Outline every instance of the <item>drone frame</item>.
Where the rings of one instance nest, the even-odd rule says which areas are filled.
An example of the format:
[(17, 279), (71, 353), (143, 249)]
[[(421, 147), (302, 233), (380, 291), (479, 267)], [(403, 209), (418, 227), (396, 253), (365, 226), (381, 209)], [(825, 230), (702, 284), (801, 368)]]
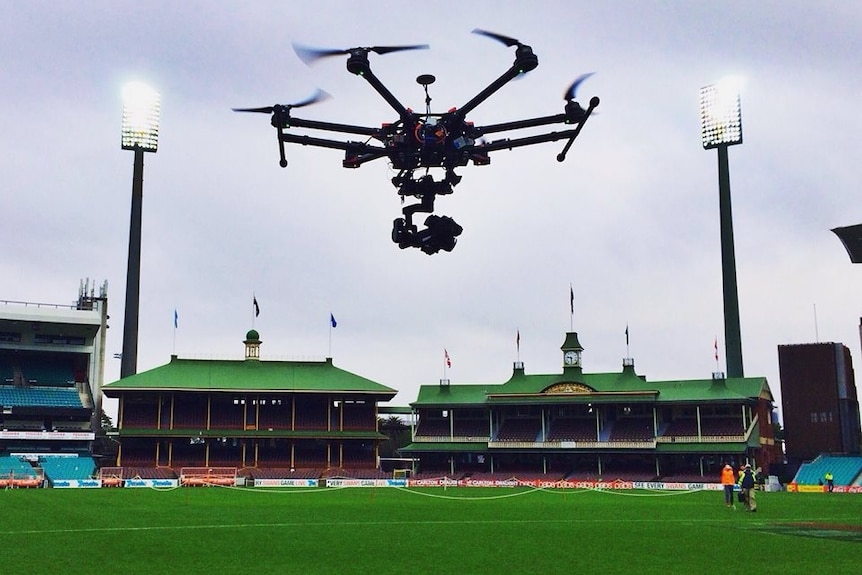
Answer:
[[(421, 203), (402, 208), (405, 217), (394, 221), (392, 238), (401, 248), (418, 247), (430, 254), (442, 249), (450, 252), (462, 228), (446, 217), (444, 238), (429, 238), (429, 228), (420, 233), (411, 218), (415, 212), (433, 212), (435, 196), (452, 193), (452, 189), (461, 179), (453, 170), (471, 162), (475, 165), (489, 165), (491, 152), (562, 140), (567, 140), (556, 160), (562, 162), (600, 100), (594, 95), (585, 109), (575, 99), (576, 88), (589, 74), (578, 77), (564, 95), (565, 105), (562, 113), (540, 117), (480, 126), (466, 120), (467, 115), (512, 80), (536, 68), (539, 62), (531, 47), (512, 38), (477, 29), (473, 31), (515, 47), (515, 61), (506, 71), (462, 106), (443, 113), (431, 113), (428, 86), (436, 80), (432, 75), (421, 75), (416, 79), (426, 91), (426, 111), (423, 115), (405, 107), (372, 71), (368, 56), (370, 52), (382, 54), (400, 50), (426, 49), (427, 45), (391, 47), (363, 47), (340, 50), (315, 51), (294, 45), (298, 55), (311, 55), (306, 60), (347, 54), (346, 70), (368, 82), (398, 115), (398, 121), (383, 124), (377, 128), (305, 119), (292, 115), (291, 110), (317, 102), (329, 96), (321, 91), (313, 97), (297, 104), (258, 108), (233, 109), (237, 111), (271, 113), (271, 124), (277, 131), (281, 167), (287, 167), (285, 143), (341, 150), (346, 154), (342, 163), (344, 168), (357, 168), (370, 161), (386, 157), (399, 174), (391, 180), (401, 196), (416, 196)], [(487, 135), (552, 125), (565, 124), (573, 127), (564, 130), (482, 142)], [(341, 140), (288, 132), (293, 128), (366, 136), (366, 141)], [(445, 169), (445, 178), (435, 182), (428, 172), (432, 167)], [(439, 226), (441, 217), (431, 215), (426, 222)], [(426, 175), (414, 179), (413, 174), (416, 169), (425, 169)]]

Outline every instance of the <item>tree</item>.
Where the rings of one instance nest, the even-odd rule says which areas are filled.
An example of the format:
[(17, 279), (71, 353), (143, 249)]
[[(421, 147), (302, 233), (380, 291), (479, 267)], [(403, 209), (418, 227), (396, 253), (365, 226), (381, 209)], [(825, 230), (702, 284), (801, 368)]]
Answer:
[(116, 461), (119, 445), (116, 440), (108, 436), (108, 433), (115, 430), (111, 417), (107, 415), (104, 410), (101, 411), (100, 424), (100, 428), (95, 431), (95, 439), (93, 443), (92, 450), (93, 454), (101, 459), (101, 466), (108, 466), (113, 465)]
[(381, 457), (396, 457), (398, 449), (407, 445), (411, 441), (410, 429), (400, 417), (395, 414), (385, 418), (378, 418), (378, 430), (388, 437), (380, 446), (379, 453)]

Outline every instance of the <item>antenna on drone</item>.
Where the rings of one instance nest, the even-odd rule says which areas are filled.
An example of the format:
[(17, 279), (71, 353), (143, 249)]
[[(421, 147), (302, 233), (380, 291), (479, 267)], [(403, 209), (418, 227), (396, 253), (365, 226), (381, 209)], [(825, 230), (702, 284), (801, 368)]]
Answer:
[(431, 112), (431, 98), (428, 91), (428, 86), (436, 81), (435, 75), (427, 74), (422, 74), (416, 78), (417, 83), (423, 86), (425, 92), (426, 114), (430, 116)]

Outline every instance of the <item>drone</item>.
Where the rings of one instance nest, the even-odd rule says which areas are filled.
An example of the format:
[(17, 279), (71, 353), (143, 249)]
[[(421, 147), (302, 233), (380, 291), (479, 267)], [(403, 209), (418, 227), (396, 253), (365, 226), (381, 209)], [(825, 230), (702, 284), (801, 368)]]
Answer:
[[(319, 49), (293, 44), (296, 54), (308, 65), (324, 58), (347, 55), (346, 67), (349, 72), (366, 80), (397, 114), (397, 119), (377, 127), (367, 127), (305, 119), (293, 115), (292, 111), (328, 99), (330, 95), (320, 89), (308, 99), (292, 104), (253, 108), (234, 108), (232, 111), (271, 114), (271, 124), (277, 131), (281, 167), (288, 166), (284, 147), (287, 143), (344, 150), (343, 168), (358, 168), (370, 161), (386, 158), (397, 173), (391, 180), (403, 202), (408, 195), (419, 202), (403, 207), (401, 217), (394, 220), (391, 238), (401, 249), (416, 248), (429, 255), (441, 251), (452, 251), (463, 228), (450, 217), (433, 214), (436, 196), (450, 195), (462, 178), (454, 171), (471, 163), (478, 166), (490, 165), (490, 153), (542, 143), (567, 140), (556, 160), (562, 162), (600, 100), (594, 95), (585, 109), (575, 100), (577, 88), (593, 73), (582, 74), (565, 91), (563, 112), (554, 115), (479, 126), (467, 119), (468, 114), (508, 83), (536, 68), (539, 60), (530, 46), (510, 37), (475, 28), (472, 32), (515, 48), (515, 59), (511, 67), (465, 104), (441, 113), (432, 111), (428, 87), (437, 80), (432, 74), (422, 74), (415, 79), (424, 88), (426, 110), (422, 114), (404, 106), (371, 70), (369, 54), (385, 55), (395, 52), (428, 49), (429, 45), (378, 46), (343, 49)], [(568, 127), (564, 130), (488, 141), (489, 135), (562, 123)], [(365, 140), (333, 139), (295, 133), (293, 128), (362, 136)], [(421, 230), (413, 220), (415, 213), (429, 213)]]

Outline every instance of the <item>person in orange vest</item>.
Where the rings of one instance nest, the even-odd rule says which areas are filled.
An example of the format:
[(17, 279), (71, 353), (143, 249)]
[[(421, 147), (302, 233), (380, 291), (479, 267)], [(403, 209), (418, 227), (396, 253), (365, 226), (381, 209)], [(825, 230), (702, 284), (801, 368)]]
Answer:
[(720, 481), (723, 486), (725, 502), (727, 507), (731, 507), (735, 504), (733, 502), (734, 490), (736, 482), (733, 467), (727, 462), (723, 467), (721, 471)]

